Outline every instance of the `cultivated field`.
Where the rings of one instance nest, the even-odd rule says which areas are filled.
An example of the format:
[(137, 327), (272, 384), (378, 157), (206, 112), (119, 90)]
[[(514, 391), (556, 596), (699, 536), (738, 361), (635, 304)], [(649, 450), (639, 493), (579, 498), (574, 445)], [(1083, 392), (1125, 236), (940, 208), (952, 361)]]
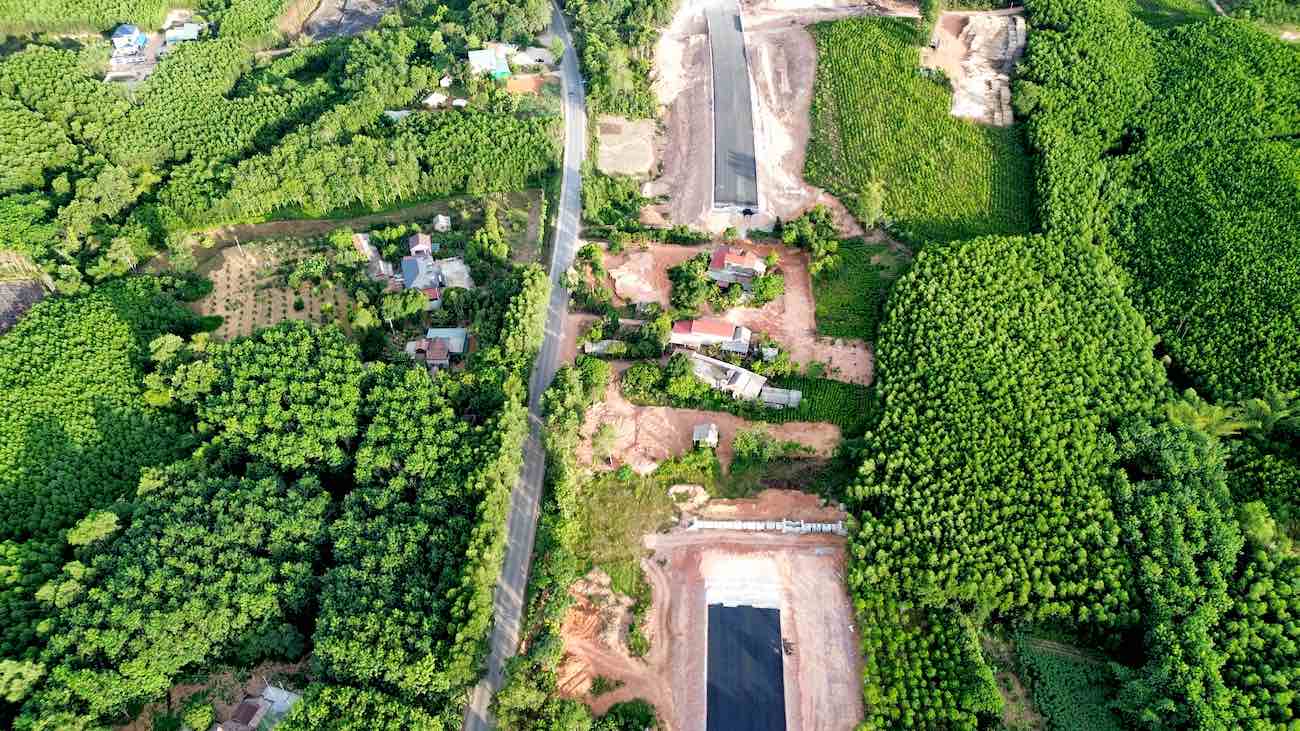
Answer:
[(925, 42), (916, 22), (902, 19), (854, 18), (814, 27), (819, 63), (812, 112), (812, 133), (805, 173), (808, 180), (836, 194), (850, 208), (873, 180), (883, 181), (885, 192), (884, 214), (905, 238), (916, 241), (949, 240), (993, 233), (1027, 232), (1034, 223), (1031, 169), (1019, 129), (982, 126), (950, 116), (950, 92), (946, 85), (919, 73), (919, 46)]
[(343, 287), (314, 287), (308, 282), (294, 290), (284, 286), (282, 268), (324, 249), (321, 239), (278, 238), (222, 247), (200, 261), (199, 273), (211, 279), (214, 286), (212, 292), (191, 305), (199, 315), (219, 315), (225, 319), (213, 335), (223, 340), (251, 334), (254, 330), (291, 319), (320, 323), (336, 322), (348, 330), (347, 315), (352, 301)]

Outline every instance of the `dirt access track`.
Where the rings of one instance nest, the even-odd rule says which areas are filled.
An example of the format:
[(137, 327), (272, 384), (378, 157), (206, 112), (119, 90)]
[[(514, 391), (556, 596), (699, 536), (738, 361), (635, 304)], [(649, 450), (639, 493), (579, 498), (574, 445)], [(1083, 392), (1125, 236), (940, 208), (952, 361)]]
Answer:
[(717, 232), (729, 226), (770, 227), (777, 217), (788, 221), (819, 202), (830, 207), (843, 234), (849, 237), (863, 233), (848, 211), (830, 195), (805, 183), (801, 175), (810, 131), (809, 113), (815, 83), (816, 53), (814, 40), (805, 26), (819, 22), (862, 15), (918, 16), (916, 4), (884, 0), (875, 3), (858, 0), (741, 0), (740, 5), (753, 97), (755, 148), (761, 213), (746, 222), (731, 214), (715, 213), (712, 208), (713, 124), (709, 43), (703, 11), (709, 0), (685, 0), (656, 45), (652, 84), (663, 110), (664, 133), (657, 142), (657, 158), (663, 161), (661, 176), (644, 187), (646, 195), (669, 197), (647, 214), (647, 219), (688, 225)]
[[(852, 606), (844, 586), (845, 538), (831, 535), (791, 535), (729, 531), (691, 531), (679, 528), (668, 533), (644, 536), (643, 543), (650, 554), (641, 563), (652, 589), (652, 602), (642, 629), (650, 641), (650, 652), (642, 659), (629, 657), (625, 642), (628, 617), (623, 604), (594, 585), (580, 581), (573, 592), (577, 600), (563, 623), (566, 655), (558, 673), (561, 693), (587, 701), (598, 714), (620, 701), (642, 698), (654, 704), (667, 731), (703, 731), (706, 727), (707, 609), (710, 593), (727, 593), (733, 586), (774, 596), (780, 609), (781, 637), (792, 645), (782, 661), (787, 730), (792, 731), (849, 731), (862, 720), (861, 659)], [(771, 495), (790, 491), (767, 491), (745, 511), (754, 519), (777, 519), (789, 515), (791, 500), (818, 503), (814, 495)], [(596, 675), (624, 683), (621, 687), (593, 698), (588, 693)]]
[[(685, 453), (692, 448), (692, 433), (695, 425), (710, 422), (718, 425), (720, 438), (716, 454), (723, 467), (728, 467), (733, 459), (732, 444), (737, 430), (758, 425), (729, 413), (700, 410), (638, 406), (627, 400), (620, 391), (620, 375), (631, 363), (617, 361), (603, 402), (593, 406), (587, 413), (577, 454), (579, 461), (590, 466), (592, 462), (591, 438), (601, 424), (610, 423), (615, 431), (614, 466), (628, 465), (641, 474), (649, 474), (665, 459)], [(810, 448), (816, 457), (829, 458), (842, 438), (838, 425), (809, 422), (791, 422), (778, 425), (764, 424), (770, 433), (778, 439), (797, 442)]]
[[(867, 385), (872, 382), (874, 361), (872, 348), (863, 341), (820, 337), (817, 334), (814, 299), (806, 252), (779, 245), (746, 245), (761, 258), (773, 251), (778, 255), (780, 268), (785, 278), (785, 294), (761, 308), (741, 307), (730, 309), (722, 317), (729, 321), (769, 335), (788, 351), (793, 362), (805, 366), (815, 361), (827, 364), (832, 378)], [(668, 307), (671, 288), (666, 271), (702, 252), (711, 251), (715, 245), (698, 246), (652, 245), (646, 249), (607, 256), (605, 262), (611, 278), (613, 291), (620, 303), (654, 301)]]

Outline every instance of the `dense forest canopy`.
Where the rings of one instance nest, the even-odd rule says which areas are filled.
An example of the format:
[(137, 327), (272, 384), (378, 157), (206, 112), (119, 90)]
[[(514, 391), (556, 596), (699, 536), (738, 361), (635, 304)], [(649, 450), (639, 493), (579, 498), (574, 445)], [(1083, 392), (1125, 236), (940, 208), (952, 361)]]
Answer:
[[(523, 383), (540, 340), (517, 334), (539, 332), (550, 283), (540, 268), (498, 264), (496, 283), (476, 299), (478, 346), (463, 371), (436, 376), (406, 360), (368, 363), (339, 329), (291, 321), (224, 344), (192, 331), (193, 322), (154, 278), (133, 278), (99, 286), (91, 294), (46, 301), (0, 342), (8, 352), (0, 378), (35, 382), (4, 393), (31, 400), (60, 397), (72, 418), (85, 408), (90, 422), (77, 427), (94, 459), (72, 452), (40, 466), (73, 465), (78, 473), (54, 475), (98, 489), (80, 492), (50, 478), (32, 478), (6, 488), (8, 536), (0, 547), (6, 581), (0, 603), (5, 615), (6, 692), (12, 707), (0, 706), (18, 729), (93, 727), (128, 718), (165, 692), (182, 674), (223, 664), (246, 668), (268, 659), (297, 660), (312, 646), (313, 697), (326, 707), (347, 694), (397, 699), (411, 718), (427, 716), (450, 724), (478, 673), (503, 549), (505, 500), (518, 472), (525, 427)], [(60, 347), (87, 350), (91, 335), (67, 328), (85, 326), (112, 334), (94, 373), (57, 360)], [(115, 404), (134, 413), (144, 435), (92, 418)], [(68, 401), (68, 392), (100, 389), (99, 400)], [(98, 321), (77, 318), (69, 308), (102, 308)], [(60, 442), (27, 443), (19, 438), (4, 443), (59, 450)], [(56, 368), (35, 368), (26, 357), (45, 357)]]
[(1093, 713), (1131, 729), (1276, 729), (1293, 722), (1300, 669), (1296, 622), (1296, 488), (1300, 483), (1300, 420), (1298, 357), (1300, 149), (1296, 144), (1300, 51), (1236, 20), (1215, 19), (1158, 31), (1144, 25), (1121, 0), (1029, 0), (1030, 44), (1014, 92), (1034, 152), (1042, 236), (989, 238), (925, 248), (891, 294), (876, 351), (883, 415), (868, 437), (862, 479), (851, 493), (860, 522), (849, 581), (863, 614), (868, 728), (978, 728), (995, 722), (1004, 705), (978, 644), (987, 633), (1043, 631), (1098, 647), (1118, 663), (1082, 681), (1096, 709), (1078, 709), (1060, 701), (1066, 678), (1040, 656), (1033, 666), (1049, 728), (1068, 728)]
[[(169, 250), (174, 266), (192, 263), (190, 233), (226, 223), (256, 221), (279, 215), (321, 215), (352, 207), (372, 209), (455, 194), (517, 190), (539, 180), (554, 167), (558, 151), (552, 115), (519, 113), (519, 102), (496, 85), (468, 75), (464, 51), (492, 37), (476, 38), (462, 25), (481, 3), (462, 10), (423, 0), (412, 0), (374, 29), (354, 38), (327, 40), (279, 56), (258, 59), (242, 37), (217, 30), (216, 38), (182, 44), (162, 58), (155, 72), (133, 91), (100, 80), (91, 44), (80, 50), (38, 43), (0, 58), (0, 115), (28, 134), (0, 133), (0, 160), (12, 160), (0, 182), (0, 245), (29, 255), (53, 274), (64, 291), (75, 291), (86, 279), (101, 280), (135, 270), (159, 250)], [(467, 86), (471, 108), (417, 114), (395, 123), (383, 117), (384, 110), (414, 108), (449, 73)], [(227, 9), (232, 14), (242, 6), (268, 5), (250, 0)]]

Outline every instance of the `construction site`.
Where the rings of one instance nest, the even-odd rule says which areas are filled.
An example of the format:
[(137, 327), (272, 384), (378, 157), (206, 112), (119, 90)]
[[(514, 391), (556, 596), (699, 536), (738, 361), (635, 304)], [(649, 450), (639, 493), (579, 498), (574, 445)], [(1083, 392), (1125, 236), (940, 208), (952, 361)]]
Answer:
[[(851, 603), (844, 587), (845, 514), (814, 496), (792, 491), (767, 491), (750, 500), (692, 500), (681, 504), (676, 528), (644, 536), (642, 568), (654, 596), (641, 629), (649, 640), (649, 651), (639, 659), (628, 652), (627, 631), (631, 623), (630, 601), (610, 592), (608, 578), (595, 572), (570, 589), (575, 601), (564, 622), (566, 656), (559, 672), (562, 692), (587, 701), (598, 714), (621, 701), (642, 697), (655, 706), (666, 729), (689, 731), (730, 731), (734, 729), (849, 730), (862, 718), (861, 663)], [(593, 695), (593, 685), (598, 677), (615, 689)]]
[[(713, 0), (684, 0), (657, 42), (652, 79), (661, 107), (661, 131), (653, 143), (659, 174), (643, 186), (644, 195), (665, 200), (646, 208), (646, 222), (688, 225), (716, 232), (733, 225), (739, 228), (770, 228), (777, 219), (790, 220), (817, 203), (830, 208), (843, 235), (862, 235), (861, 227), (834, 197), (806, 183), (802, 177), (816, 67), (816, 47), (807, 26), (819, 22), (863, 15), (917, 16), (916, 5), (900, 2), (863, 2), (859, 0), (740, 0), (733, 21), (727, 22), (729, 10)], [(730, 193), (748, 180), (752, 158), (756, 207), (731, 205), (742, 196)], [(723, 50), (715, 50), (709, 17), (727, 39)], [(719, 52), (729, 61), (721, 72), (718, 67)], [(744, 49), (733, 49), (737, 32)], [(719, 97), (728, 107), (717, 106)]]

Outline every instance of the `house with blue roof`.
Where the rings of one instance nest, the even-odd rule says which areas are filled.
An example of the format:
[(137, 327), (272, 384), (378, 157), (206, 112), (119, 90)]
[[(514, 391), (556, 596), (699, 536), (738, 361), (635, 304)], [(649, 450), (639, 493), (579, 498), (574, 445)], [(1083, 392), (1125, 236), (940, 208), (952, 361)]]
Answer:
[(113, 32), (111, 37), (115, 51), (123, 51), (129, 53), (137, 52), (145, 47), (148, 41), (147, 35), (134, 25), (124, 24), (118, 26)]

